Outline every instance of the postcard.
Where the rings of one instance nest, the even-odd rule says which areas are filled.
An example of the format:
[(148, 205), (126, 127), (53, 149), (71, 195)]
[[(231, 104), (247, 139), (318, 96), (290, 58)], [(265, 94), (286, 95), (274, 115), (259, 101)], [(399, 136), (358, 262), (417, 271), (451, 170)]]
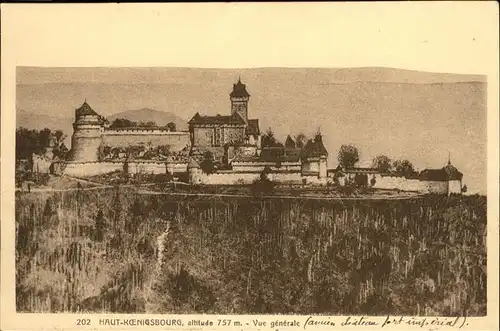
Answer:
[(2, 5), (1, 290), (1, 330), (280, 330), (498, 330), (498, 4), (490, 2), (377, 3), (235, 3)]

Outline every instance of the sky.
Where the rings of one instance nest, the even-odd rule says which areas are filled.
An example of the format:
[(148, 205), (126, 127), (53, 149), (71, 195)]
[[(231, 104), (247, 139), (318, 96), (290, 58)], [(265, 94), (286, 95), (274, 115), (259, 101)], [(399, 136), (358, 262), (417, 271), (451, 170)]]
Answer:
[(209, 67), (313, 66), (324, 67), (383, 66), (440, 72), (484, 74), (491, 72), (491, 65), (497, 58), (498, 39), (496, 33), (498, 5), (493, 2), (440, 2), (424, 3), (416, 2), (380, 3), (339, 3), (195, 4), (75, 4), (31, 5), (27, 6), (3, 5), (2, 25), (8, 27), (3, 37), (13, 47), (8, 52), (16, 57), (16, 63), (26, 65), (70, 66), (123, 65)]

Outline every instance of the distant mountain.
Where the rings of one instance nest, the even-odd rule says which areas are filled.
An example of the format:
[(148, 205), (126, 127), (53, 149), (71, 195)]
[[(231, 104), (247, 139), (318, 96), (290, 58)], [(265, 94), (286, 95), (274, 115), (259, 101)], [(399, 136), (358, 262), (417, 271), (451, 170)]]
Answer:
[(125, 118), (135, 122), (144, 122), (151, 121), (155, 122), (159, 126), (164, 126), (170, 122), (174, 122), (176, 124), (177, 130), (187, 130), (188, 125), (186, 121), (175, 115), (169, 112), (165, 112), (159, 111), (149, 108), (144, 108), (136, 110), (128, 110), (123, 112), (117, 113), (107, 117), (110, 122), (118, 118)]
[(237, 69), (189, 68), (150, 67), (146, 68), (54, 68), (18, 67), (17, 78), (17, 84), (76, 83), (133, 84), (143, 83), (147, 84), (154, 83), (170, 84), (174, 83), (197, 82), (204, 84), (211, 81), (215, 76), (219, 80), (226, 76), (234, 80), (240, 74), (245, 81), (250, 76), (255, 76), (268, 82), (277, 78), (284, 80), (290, 78), (301, 80), (314, 77), (316, 81), (322, 81), (326, 83), (346, 83), (360, 81), (384, 82), (419, 83), (431, 83), (480, 82), (486, 82), (485, 76), (479, 75), (426, 72), (422, 71), (385, 67), (320, 68), (274, 68), (270, 67)]
[(30, 129), (43, 130), (41, 129), (48, 128), (52, 130), (62, 130), (69, 137), (72, 133), (72, 126), (73, 118), (54, 115), (49, 115), (44, 113), (40, 113), (32, 111), (27, 111), (23, 109), (17, 109), (16, 116), (16, 127), (24, 127)]

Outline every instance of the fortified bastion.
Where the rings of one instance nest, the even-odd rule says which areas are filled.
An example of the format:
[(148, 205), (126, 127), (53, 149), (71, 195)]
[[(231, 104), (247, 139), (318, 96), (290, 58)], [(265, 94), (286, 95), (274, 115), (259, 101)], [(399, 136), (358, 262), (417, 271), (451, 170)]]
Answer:
[(99, 114), (91, 108), (89, 104), (85, 101), (80, 108), (75, 109), (75, 121), (73, 124), (72, 147), (70, 160), (76, 162), (95, 162), (99, 161), (99, 151), (102, 146), (117, 147), (125, 147), (143, 144), (147, 144), (153, 147), (164, 145), (169, 145), (171, 151), (179, 151), (190, 145), (190, 135), (188, 131), (170, 131), (168, 128), (160, 127), (145, 128), (141, 127), (119, 128), (111, 128), (107, 119)]

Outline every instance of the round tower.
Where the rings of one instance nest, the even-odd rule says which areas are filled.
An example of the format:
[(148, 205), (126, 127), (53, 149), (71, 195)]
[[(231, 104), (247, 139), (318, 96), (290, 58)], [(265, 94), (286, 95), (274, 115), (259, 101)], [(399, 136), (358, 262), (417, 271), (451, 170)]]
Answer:
[(102, 142), (102, 136), (104, 129), (104, 125), (103, 118), (92, 109), (86, 101), (79, 108), (75, 109), (75, 121), (73, 124), (72, 147), (72, 161), (84, 162), (99, 161), (99, 148)]

